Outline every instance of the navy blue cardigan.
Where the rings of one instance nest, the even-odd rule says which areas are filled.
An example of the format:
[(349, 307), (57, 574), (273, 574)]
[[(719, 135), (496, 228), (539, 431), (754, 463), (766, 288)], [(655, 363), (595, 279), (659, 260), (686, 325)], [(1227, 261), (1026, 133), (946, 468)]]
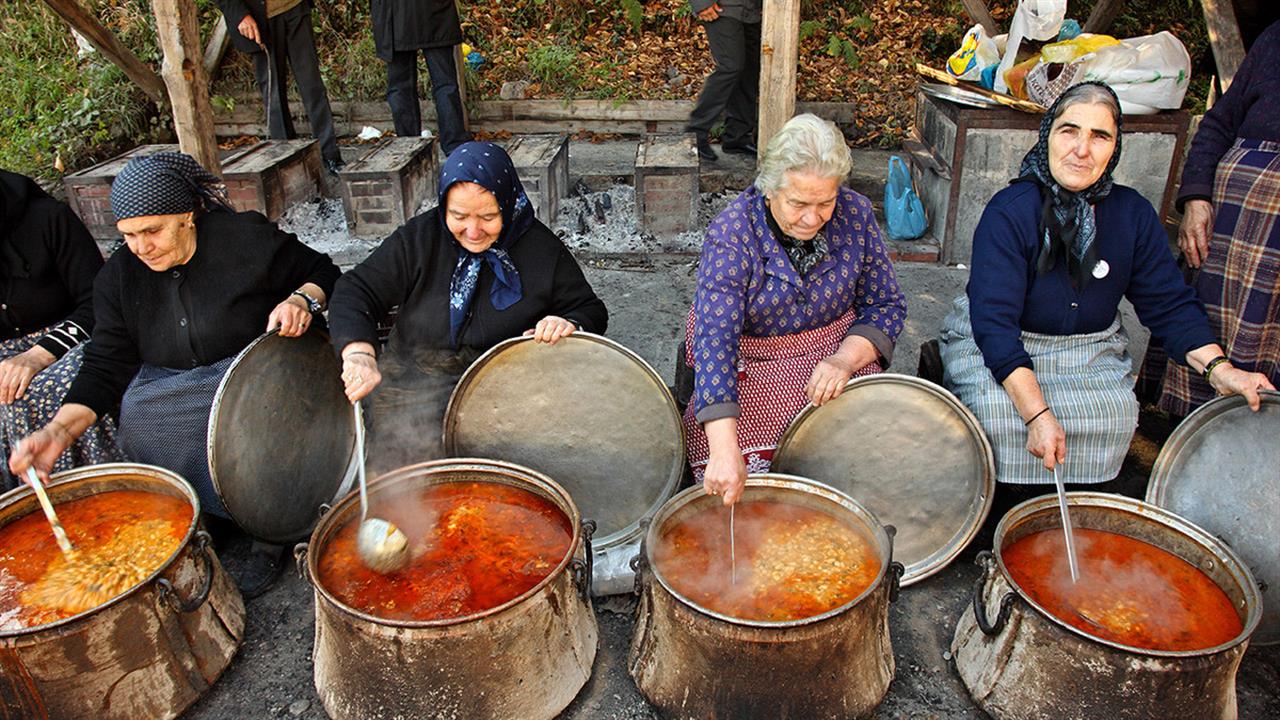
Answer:
[(999, 383), (1019, 367), (1035, 368), (1019, 337), (1022, 331), (1054, 335), (1086, 334), (1106, 329), (1116, 317), (1120, 300), (1126, 296), (1136, 309), (1139, 319), (1175, 361), (1185, 363), (1186, 352), (1217, 341), (1210, 329), (1205, 309), (1179, 272), (1168, 244), (1167, 236), (1151, 204), (1135, 190), (1119, 185), (1095, 207), (1098, 257), (1110, 266), (1107, 276), (1091, 281), (1083, 291), (1074, 288), (1063, 262), (1043, 276), (1036, 277), (1035, 262), (1041, 245), (1036, 233), (1042, 207), (1038, 186), (1024, 181), (1003, 189), (990, 200), (975, 232), (971, 273), (967, 288), (974, 337), (987, 365)]

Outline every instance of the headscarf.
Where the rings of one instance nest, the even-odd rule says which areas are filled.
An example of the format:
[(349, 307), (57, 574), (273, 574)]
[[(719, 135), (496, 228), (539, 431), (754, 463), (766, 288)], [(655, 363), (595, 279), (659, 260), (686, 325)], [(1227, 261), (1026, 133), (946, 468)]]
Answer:
[(496, 310), (504, 310), (522, 299), (522, 287), (519, 274), (508, 254), (510, 248), (535, 221), (533, 210), (510, 158), (500, 146), (485, 142), (468, 142), (455, 149), (444, 162), (438, 186), (439, 215), (442, 229), (449, 238), (453, 237), (447, 226), (446, 198), (449, 188), (462, 181), (476, 183), (495, 195), (500, 209), (503, 223), (498, 239), (483, 253), (473, 253), (458, 244), (459, 256), (450, 283), (450, 339), (453, 347), (458, 348), (458, 333), (471, 309), (482, 264), (488, 264), (496, 278), (490, 293), (490, 301)]
[(0, 170), (0, 259), (7, 268), (10, 277), (29, 278), (31, 272), (30, 263), (10, 240), (10, 236), (13, 230), (23, 219), (31, 201), (50, 197), (41, 187), (28, 177), (14, 173)]
[[(1042, 275), (1052, 270), (1063, 256), (1067, 259), (1068, 272), (1081, 289), (1090, 282), (1097, 257), (1095, 244), (1096, 226), (1092, 205), (1106, 197), (1114, 186), (1112, 174), (1121, 156), (1122, 123), (1118, 118), (1114, 150), (1102, 175), (1090, 186), (1079, 192), (1072, 192), (1061, 187), (1052, 175), (1049, 166), (1049, 136), (1060, 107), (1069, 92), (1069, 88), (1054, 103), (1042, 119), (1037, 143), (1023, 158), (1019, 175), (1014, 181), (1034, 182), (1039, 186), (1043, 203), (1039, 229), (1042, 239), (1037, 265), (1037, 274)], [(1090, 81), (1079, 85), (1095, 85), (1103, 88), (1115, 98), (1115, 92), (1104, 83)]]
[(196, 211), (232, 210), (222, 181), (197, 163), (191, 156), (176, 152), (162, 152), (130, 160), (113, 181), (110, 194), (112, 210), (117, 220), (143, 216), (179, 214)]

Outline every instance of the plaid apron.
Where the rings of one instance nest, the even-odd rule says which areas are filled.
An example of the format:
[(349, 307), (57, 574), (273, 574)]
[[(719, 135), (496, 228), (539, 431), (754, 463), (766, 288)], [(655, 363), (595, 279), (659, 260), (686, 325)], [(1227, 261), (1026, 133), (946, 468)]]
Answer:
[[(1280, 384), (1280, 282), (1280, 142), (1238, 139), (1217, 165), (1214, 188), (1214, 227), (1207, 257), (1194, 283), (1199, 297), (1205, 306), (1214, 332), (1235, 367), (1267, 375), (1273, 384)], [(1159, 408), (1182, 417), (1214, 397), (1216, 392), (1192, 369), (1169, 361), (1165, 364)]]
[[(1102, 332), (1061, 336), (1022, 332), (1021, 339), (1034, 364), (1036, 376), (1045, 399), (1066, 433), (1067, 458), (1059, 470), (1064, 483), (1098, 483), (1115, 479), (1126, 456), (1138, 421), (1138, 404), (1133, 392), (1133, 365), (1127, 351), (1128, 338), (1117, 318)], [(940, 349), (944, 367), (944, 383), (978, 418), (994, 449), (998, 482), (1025, 484), (1053, 482), (1041, 461), (1025, 449), (1028, 432), (1008, 393), (996, 382), (973, 338), (967, 296), (961, 295), (943, 324)]]

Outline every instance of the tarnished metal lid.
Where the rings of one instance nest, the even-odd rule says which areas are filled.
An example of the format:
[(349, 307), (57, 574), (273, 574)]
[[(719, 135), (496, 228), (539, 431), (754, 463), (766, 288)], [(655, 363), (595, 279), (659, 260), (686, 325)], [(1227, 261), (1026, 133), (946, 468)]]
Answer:
[(1258, 582), (1263, 596), (1263, 617), (1250, 642), (1257, 644), (1280, 643), (1280, 516), (1275, 507), (1280, 488), (1280, 392), (1262, 392), (1262, 408), (1255, 414), (1240, 396), (1218, 397), (1190, 414), (1171, 434), (1154, 463), (1145, 501), (1176, 513), (1222, 539), (1243, 559)]
[(284, 338), (270, 332), (251, 342), (235, 359), (220, 383), (210, 414), (207, 451), (213, 486), (234, 520), (249, 534), (270, 542), (287, 543), (307, 536), (319, 518), (321, 506), (346, 493), (354, 476), (354, 416), (340, 380), (341, 368), (325, 334), (314, 330), (299, 338)]
[(993, 451), (976, 417), (949, 391), (923, 379), (897, 374), (879, 374), (852, 379), (840, 396), (820, 407), (808, 406), (799, 413), (783, 435), (775, 454), (771, 470), (814, 479), (850, 495), (885, 523), (896, 527), (895, 558), (906, 566), (901, 585), (909, 585), (942, 569), (972, 540), (990, 510), (995, 487)]
[(683, 435), (679, 412), (667, 388), (656, 371), (641, 358), (613, 341), (580, 331), (549, 346), (524, 337), (506, 340), (485, 353), (465, 372), (451, 396), (444, 420), (444, 444), (447, 455), (492, 458), (518, 463), (545, 473), (568, 491), (584, 517), (597, 523), (594, 546), (599, 551), (639, 536), (639, 519), (656, 511), (675, 491), (685, 464)]

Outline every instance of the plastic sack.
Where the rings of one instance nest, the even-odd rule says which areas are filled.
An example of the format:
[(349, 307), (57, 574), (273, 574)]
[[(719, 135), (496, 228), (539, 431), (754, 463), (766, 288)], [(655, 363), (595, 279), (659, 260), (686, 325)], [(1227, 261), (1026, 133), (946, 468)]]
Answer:
[(947, 72), (956, 78), (972, 81), (978, 81), (984, 68), (999, 63), (1000, 56), (995, 42), (987, 36), (982, 24), (976, 24), (966, 32), (959, 49), (951, 55), (946, 64)]
[(1015, 65), (1019, 48), (1024, 38), (1041, 41), (1056, 39), (1061, 25), (1066, 15), (1066, 0), (1020, 0), (1011, 22), (1006, 48), (995, 76), (995, 91), (1007, 93), (1008, 87), (1003, 76)]
[(1041, 57), (1043, 61), (1050, 63), (1067, 63), (1107, 46), (1120, 44), (1119, 40), (1111, 36), (1103, 34), (1083, 34), (1069, 40), (1061, 41), (1046, 45), (1041, 48)]
[(1042, 60), (1027, 73), (1024, 80), (1026, 98), (1047, 108), (1052, 105), (1057, 98), (1071, 86), (1082, 82), (1085, 70), (1083, 61), (1075, 60), (1064, 64), (1046, 62)]
[(1040, 55), (1035, 55), (1013, 66), (1002, 76), (1007, 87), (1006, 93), (1016, 98), (1025, 100), (1029, 99), (1026, 87), (1026, 79), (1032, 69), (1040, 65)]
[(925, 232), (928, 225), (923, 206), (913, 187), (910, 173), (901, 157), (894, 155), (889, 158), (889, 170), (885, 188), (884, 205), (888, 238), (892, 240), (911, 240), (921, 237)]
[(1190, 57), (1182, 43), (1168, 31), (1151, 35), (1125, 39), (1118, 44), (1101, 48), (1084, 59), (1085, 72), (1083, 79), (1104, 82), (1111, 86), (1121, 101), (1123, 111), (1127, 113), (1150, 113), (1160, 109), (1175, 109), (1180, 107), (1188, 87), (1190, 78)]

